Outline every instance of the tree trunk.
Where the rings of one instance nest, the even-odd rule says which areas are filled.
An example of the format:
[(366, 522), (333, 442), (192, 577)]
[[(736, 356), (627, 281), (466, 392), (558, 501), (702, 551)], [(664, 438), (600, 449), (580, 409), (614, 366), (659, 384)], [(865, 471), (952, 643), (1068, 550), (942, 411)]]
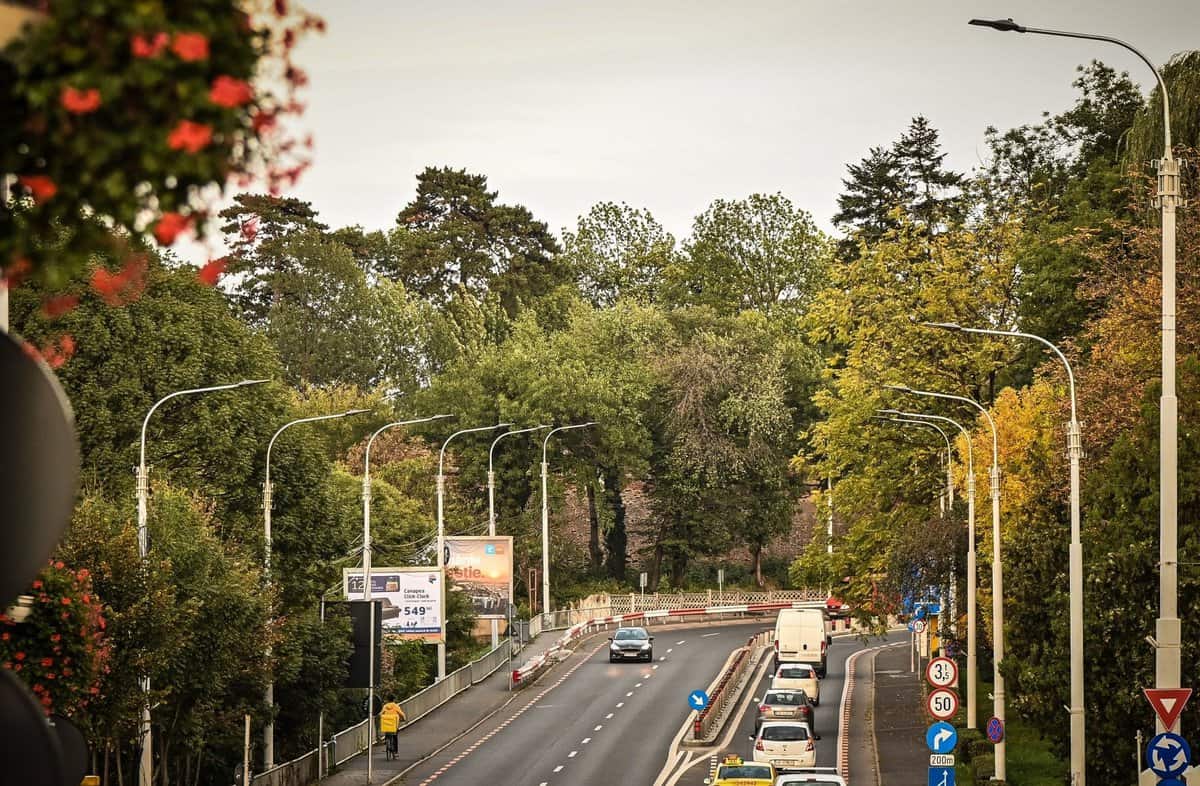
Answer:
[(589, 543), (590, 569), (593, 574), (599, 574), (603, 566), (602, 564), (603, 556), (600, 544), (600, 525), (596, 499), (595, 486), (594, 482), (589, 482), (586, 487), (589, 518)]
[(655, 544), (652, 561), (650, 566), (648, 580), (648, 589), (652, 592), (657, 592), (661, 574), (661, 568), (664, 555), (664, 549), (661, 540)]
[(764, 582), (762, 574), (762, 553), (763, 547), (759, 544), (755, 544), (752, 548), (756, 584), (760, 590), (764, 587)]
[(679, 549), (672, 557), (671, 563), (672, 569), (671, 575), (672, 585), (672, 589), (679, 591), (683, 585), (686, 575), (689, 559), (687, 554)]
[(621, 581), (625, 580), (628, 567), (627, 556), (626, 510), (622, 494), (620, 471), (612, 467), (606, 467), (602, 469), (605, 488), (605, 496), (612, 513), (612, 525), (605, 534), (605, 544), (607, 548), (607, 572), (610, 577)]

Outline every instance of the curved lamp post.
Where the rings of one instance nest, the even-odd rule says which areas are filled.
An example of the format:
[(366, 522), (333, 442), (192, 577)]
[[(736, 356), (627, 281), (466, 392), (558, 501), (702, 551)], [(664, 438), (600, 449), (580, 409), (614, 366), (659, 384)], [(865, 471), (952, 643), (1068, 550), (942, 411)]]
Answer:
[[(146, 459), (146, 437), (149, 420), (156, 410), (166, 402), (180, 396), (227, 390), (265, 383), (267, 379), (255, 379), (220, 385), (175, 391), (158, 400), (150, 409), (144, 419), (140, 439), (140, 457), (136, 477), (136, 489), (139, 556), (144, 565), (148, 552), (148, 503), (149, 481)], [(144, 699), (140, 722), (141, 752), (139, 760), (139, 786), (152, 786), (152, 740), (150, 706), (149, 702), (150, 682), (148, 676), (143, 675), (141, 682)], [(5, 290), (5, 283), (0, 279), (0, 290)], [(7, 325), (3, 325), (1, 329), (7, 329)]]
[(550, 596), (549, 528), (548, 519), (548, 471), (547, 448), (549, 440), (555, 433), (562, 431), (583, 428), (597, 425), (593, 420), (585, 423), (562, 426), (553, 429), (544, 437), (541, 467), (542, 501), (542, 553), (543, 570), (542, 585), (542, 598), (543, 614), (549, 614)]
[[(498, 443), (506, 437), (519, 434), (532, 432), (548, 428), (547, 424), (533, 427), (505, 432), (496, 437), (491, 444), (489, 452), (487, 482), (488, 488), (488, 494), (489, 514), (488, 519), (490, 536), (496, 536), (495, 490), (494, 453)], [(499, 645), (498, 619), (491, 619), (491, 640), (493, 649)]]
[[(1181, 684), (1181, 625), (1178, 613), (1178, 404), (1176, 393), (1176, 208), (1182, 205), (1178, 163), (1173, 157), (1168, 90), (1161, 73), (1147, 56), (1129, 43), (1110, 36), (1027, 27), (1016, 23), (1011, 19), (994, 20), (972, 19), (969, 24), (998, 30), (1097, 41), (1114, 44), (1131, 52), (1150, 68), (1157, 81), (1162, 99), (1164, 143), (1163, 158), (1158, 161), (1157, 206), (1160, 210), (1162, 264), (1161, 329), (1160, 463), (1160, 607), (1153, 640), (1155, 648), (1155, 687), (1160, 688), (1178, 688)], [(1072, 708), (1071, 773), (1074, 786), (1085, 784), (1083, 715)], [(1161, 722), (1156, 720), (1157, 732), (1167, 731)]]
[(1078, 419), (1075, 380), (1072, 368), (1067, 358), (1055, 344), (1037, 335), (1023, 332), (965, 327), (954, 323), (922, 323), (927, 326), (967, 333), (1022, 338), (1039, 342), (1054, 352), (1066, 368), (1069, 385), (1071, 417), (1068, 427), (1068, 452), (1070, 467), (1070, 541), (1069, 550), (1070, 708), (1071, 769), (1075, 784), (1081, 786), (1084, 782), (1086, 755), (1084, 685), (1083, 561), (1080, 526), (1080, 465), (1082, 453), (1082, 439)]
[[(271, 466), (271, 453), (276, 440), (288, 428), (300, 424), (341, 418), (371, 411), (366, 409), (352, 409), (344, 412), (312, 417), (301, 418), (286, 423), (275, 432), (268, 444), (263, 492), (264, 522), (264, 580), (269, 583), (270, 577), (272, 547), (271, 524), (273, 488), (270, 478)], [(271, 714), (268, 718), (264, 730), (264, 766), (268, 769), (274, 766), (274, 725), (273, 721), (274, 703), (273, 672), (265, 691), (265, 700)], [(271, 649), (268, 645), (264, 658), (269, 662), (271, 655)]]
[[(1004, 651), (1003, 608), (1003, 576), (1001, 550), (1000, 515), (1000, 472), (998, 454), (998, 437), (994, 421), (987, 409), (972, 398), (937, 392), (917, 390), (901, 385), (884, 385), (888, 389), (916, 395), (956, 401), (969, 404), (983, 414), (991, 430), (993, 445), (993, 461), (990, 473), (993, 535), (993, 695), (994, 699), (993, 710), (995, 717), (1003, 723), (1005, 719), (1005, 700), (1004, 679), (1000, 669)], [(1006, 780), (1006, 740), (1001, 740), (995, 747), (995, 775), (998, 780)]]
[[(437, 569), (443, 581), (441, 594), (441, 607), (439, 617), (444, 630), (445, 622), (446, 600), (444, 542), (444, 495), (445, 491), (444, 458), (447, 447), (452, 440), (459, 435), (493, 430), (508, 427), (511, 423), (506, 422), (488, 426), (465, 429), (454, 432), (444, 441), (439, 455), (438, 472), (436, 479), (437, 507)], [(438, 644), (438, 682), (446, 678), (446, 650), (445, 635)]]
[(909, 418), (944, 422), (957, 427), (966, 440), (968, 463), (967, 489), (968, 515), (967, 590), (968, 641), (967, 654), (967, 729), (977, 729), (977, 646), (976, 623), (977, 581), (975, 509), (975, 480), (973, 460), (973, 445), (969, 431), (959, 422), (947, 417), (892, 409), (877, 410), (882, 414)]
[[(368, 710), (367, 714), (368, 734), (367, 739), (374, 742), (374, 699), (375, 675), (374, 671), (375, 631), (374, 608), (371, 604), (372, 596), (371, 576), (373, 552), (371, 542), (371, 504), (370, 453), (374, 440), (383, 432), (395, 427), (415, 424), (453, 417), (452, 415), (437, 415), (428, 417), (389, 423), (376, 430), (368, 440), (364, 456), (363, 499), (363, 553), (364, 575), (364, 599), (368, 604), (369, 613), (368, 682)], [(373, 771), (372, 757), (367, 755), (367, 784), (372, 783)]]

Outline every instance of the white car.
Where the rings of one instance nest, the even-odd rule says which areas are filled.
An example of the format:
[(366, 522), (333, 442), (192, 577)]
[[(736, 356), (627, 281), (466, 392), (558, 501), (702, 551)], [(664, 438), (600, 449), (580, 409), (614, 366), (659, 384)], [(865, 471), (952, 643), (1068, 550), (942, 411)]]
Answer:
[(846, 781), (837, 773), (836, 768), (830, 767), (814, 768), (779, 776), (775, 782), (775, 786), (847, 786)]
[(820, 738), (814, 734), (809, 724), (795, 721), (767, 721), (762, 725), (755, 738), (753, 761), (770, 764), (778, 770), (792, 770), (814, 767), (816, 760), (815, 740)]
[(771, 689), (787, 689), (804, 691), (815, 707), (820, 705), (820, 683), (815, 668), (809, 664), (793, 663), (781, 663), (772, 678)]

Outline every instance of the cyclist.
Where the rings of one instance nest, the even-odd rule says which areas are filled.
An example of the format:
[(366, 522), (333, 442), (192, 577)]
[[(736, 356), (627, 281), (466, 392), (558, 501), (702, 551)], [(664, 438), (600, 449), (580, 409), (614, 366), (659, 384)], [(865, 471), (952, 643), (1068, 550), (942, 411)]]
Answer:
[(397, 753), (398, 735), (399, 725), (407, 719), (400, 706), (391, 697), (383, 707), (380, 714), (380, 731), (385, 735), (386, 743), (386, 754), (389, 759), (395, 757)]

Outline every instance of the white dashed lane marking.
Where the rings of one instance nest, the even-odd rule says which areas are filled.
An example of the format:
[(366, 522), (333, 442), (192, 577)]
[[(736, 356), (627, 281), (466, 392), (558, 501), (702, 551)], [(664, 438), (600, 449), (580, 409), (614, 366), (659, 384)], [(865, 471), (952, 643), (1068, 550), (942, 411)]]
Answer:
[(572, 758), (576, 756), (578, 752), (577, 750), (573, 750), (568, 754), (568, 758)]
[(602, 723), (601, 725), (599, 725), (595, 726), (594, 731), (598, 731), (602, 729), (603, 727)]
[(553, 772), (557, 773), (564, 769), (564, 765), (559, 765), (554, 768)]
[(614, 717), (614, 713), (609, 712), (605, 717), (606, 721), (607, 719), (611, 719)]
[(624, 702), (618, 702), (616, 705), (617, 708), (620, 708), (624, 706)]
[(588, 738), (584, 738), (581, 742), (581, 744), (587, 744), (591, 741), (591, 737), (586, 737)]

